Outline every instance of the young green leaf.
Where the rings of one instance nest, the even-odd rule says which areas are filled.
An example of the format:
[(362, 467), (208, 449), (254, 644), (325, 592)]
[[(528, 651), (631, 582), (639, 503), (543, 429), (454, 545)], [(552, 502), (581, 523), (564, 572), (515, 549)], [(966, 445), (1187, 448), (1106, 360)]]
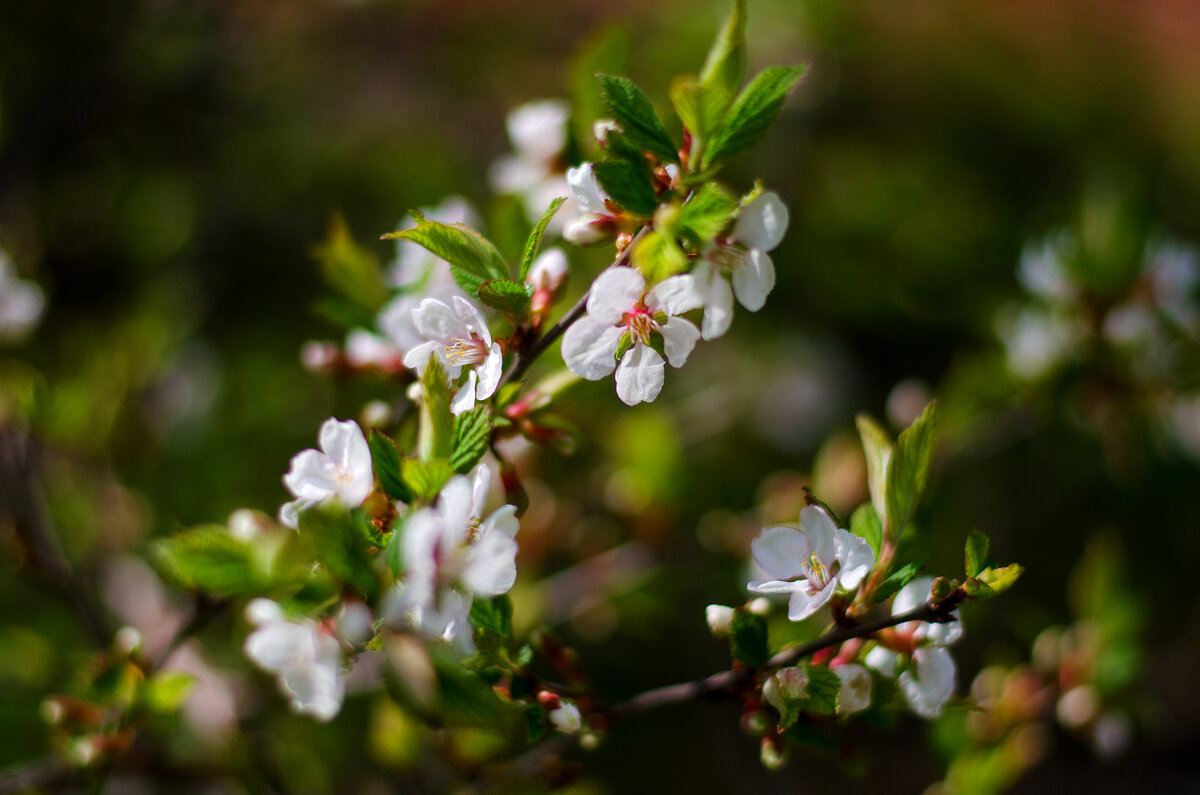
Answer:
[(316, 249), (314, 253), (326, 282), (350, 302), (365, 311), (374, 314), (389, 300), (390, 294), (378, 261), (373, 253), (355, 242), (343, 217), (339, 213), (332, 218), (326, 241)]
[(701, 186), (681, 208), (679, 222), (681, 229), (692, 238), (693, 243), (700, 247), (712, 241), (727, 225), (737, 210), (738, 204), (736, 197), (718, 184), (710, 182)]
[(174, 670), (158, 671), (140, 689), (138, 696), (142, 704), (151, 712), (163, 715), (169, 715), (179, 711), (183, 706), (191, 692), (193, 685), (197, 682), (197, 677), (189, 673)]
[(483, 303), (505, 314), (515, 326), (519, 326), (526, 320), (531, 300), (531, 288), (523, 282), (519, 282), (506, 279), (498, 279), (485, 282), (479, 286), (477, 294)]
[(415, 497), (425, 502), (430, 502), (435, 499), (443, 486), (455, 473), (449, 461), (441, 458), (425, 461), (412, 458), (405, 458), (402, 464), (402, 472), (405, 483), (411, 490)]
[(151, 552), (151, 560), (164, 580), (177, 587), (224, 597), (244, 596), (259, 593), (267, 586), (267, 578), (255, 563), (254, 550), (250, 545), (231, 536), (225, 527), (217, 525), (206, 525), (189, 529), (155, 542)]
[(689, 164), (698, 166), (703, 161), (703, 152), (712, 134), (720, 123), (732, 99), (732, 95), (716, 87), (705, 85), (689, 77), (680, 77), (673, 80), (670, 91), (670, 99), (677, 114), (687, 130), (691, 140), (688, 155)]
[(450, 410), (451, 393), (444, 369), (437, 357), (431, 356), (421, 377), (422, 396), (418, 437), (418, 455), (422, 461), (448, 458), (451, 452), (452, 438), (452, 416)]
[(1002, 568), (989, 568), (980, 573), (977, 579), (988, 586), (991, 590), (993, 595), (997, 595), (1011, 588), (1024, 571), (1024, 567), (1019, 564), (1014, 563)]
[(640, 218), (650, 218), (658, 205), (658, 199), (651, 181), (651, 174), (644, 160), (640, 162), (626, 159), (609, 159), (596, 163), (593, 167), (595, 175), (599, 183), (614, 201), (631, 214)]
[(700, 80), (705, 86), (719, 89), (731, 95), (740, 88), (745, 77), (747, 60), (745, 31), (746, 23), (746, 9), (745, 0), (734, 0), (730, 13), (710, 48), (700, 74)]
[(650, 152), (667, 162), (678, 162), (677, 149), (658, 118), (649, 100), (637, 85), (625, 78), (598, 74), (601, 87), (601, 97), (607, 110), (618, 123), (626, 137), (639, 148)]
[(874, 602), (879, 603), (887, 600), (916, 577), (923, 569), (925, 564), (913, 562), (897, 569), (884, 580), (874, 594)]
[(559, 197), (552, 201), (531, 232), (525, 244), (519, 269), (519, 281), (523, 282), (527, 279), (530, 268), (539, 251), (545, 232), (552, 218), (565, 202), (566, 197)]
[(631, 253), (632, 264), (645, 275), (648, 282), (655, 282), (684, 271), (687, 267), (687, 258), (676, 242), (657, 231), (651, 231), (635, 244)]
[(937, 402), (931, 402), (913, 423), (899, 435), (893, 449), (887, 472), (887, 511), (890, 522), (889, 531), (894, 534), (899, 534), (912, 518), (927, 481), (933, 454), (937, 424)]
[(454, 417), (452, 452), (450, 458), (450, 464), (455, 471), (461, 474), (466, 474), (476, 466), (488, 449), (491, 435), (491, 408), (486, 405), (478, 405), (473, 409)]
[(864, 539), (869, 544), (878, 560), (882, 543), (882, 525), (872, 503), (868, 502), (859, 506), (852, 515), (849, 528), (852, 533)]
[(747, 666), (759, 666), (765, 664), (770, 657), (768, 643), (768, 630), (765, 618), (748, 610), (744, 607), (738, 607), (734, 612), (730, 633), (731, 653), (735, 660)]
[(892, 453), (892, 444), (886, 432), (868, 415), (860, 414), (855, 418), (860, 435), (866, 461), (868, 483), (871, 500), (882, 526), (886, 530), (890, 528), (887, 506), (887, 488), (889, 464)]
[(965, 573), (967, 578), (977, 577), (985, 569), (988, 555), (989, 543), (987, 536), (978, 530), (971, 530), (965, 545)]
[(807, 673), (808, 679), (804, 697), (800, 703), (802, 709), (815, 714), (828, 715), (834, 714), (837, 709), (837, 701), (841, 686), (841, 681), (837, 674), (823, 666), (802, 665), (802, 669)]
[(807, 65), (794, 66), (775, 66), (764, 69), (740, 93), (728, 111), (720, 127), (714, 134), (703, 160), (704, 165), (727, 158), (756, 144), (762, 139), (779, 114), (784, 101), (806, 71)]
[(501, 255), (494, 245), (478, 232), (462, 224), (448, 225), (422, 217), (414, 228), (383, 234), (382, 239), (401, 239), (415, 242), (452, 265), (452, 271), (462, 271), (464, 275), (483, 281), (508, 277), (508, 270)]
[(389, 437), (375, 429), (371, 429), (368, 441), (375, 473), (384, 491), (390, 498), (411, 503), (412, 495), (403, 481), (401, 475), (401, 457), (393, 441)]
[(512, 638), (512, 606), (511, 601), (507, 595), (500, 595), (490, 599), (478, 598), (474, 599), (470, 608), (469, 617), (470, 624), (477, 630), (487, 630), (495, 633), (505, 638)]

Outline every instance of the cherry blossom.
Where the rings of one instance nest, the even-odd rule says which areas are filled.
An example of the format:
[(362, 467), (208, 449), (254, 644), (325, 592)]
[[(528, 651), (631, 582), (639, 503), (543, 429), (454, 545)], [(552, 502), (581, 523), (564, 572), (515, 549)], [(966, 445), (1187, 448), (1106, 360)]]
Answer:
[(369, 447), (359, 426), (352, 420), (340, 422), (331, 417), (322, 424), (319, 434), (320, 451), (311, 449), (305, 450), (293, 457), (290, 469), (283, 479), (285, 485), (296, 499), (282, 506), (279, 514), (280, 522), (289, 527), (297, 527), (299, 513), (317, 504), (336, 498), (344, 507), (351, 508), (360, 506), (373, 489), (374, 478)]
[[(489, 180), (496, 193), (516, 195), (522, 199), (530, 216), (537, 218), (554, 199), (568, 194), (568, 187), (562, 174), (562, 155), (567, 143), (567, 125), (569, 117), (569, 106), (560, 100), (549, 99), (528, 103), (511, 112), (506, 121), (506, 129), (515, 152), (496, 159), (489, 172)], [(554, 233), (562, 229), (563, 217), (574, 213), (569, 210), (552, 219), (548, 228)]]
[(288, 697), (292, 710), (324, 722), (329, 721), (339, 712), (345, 691), (345, 682), (342, 672), (343, 659), (339, 643), (317, 623), (309, 619), (288, 619), (277, 602), (259, 597), (247, 604), (246, 619), (257, 628), (245, 639), (244, 650), (246, 656), (258, 666), (275, 675), (281, 693)]
[(768, 253), (777, 247), (785, 235), (789, 219), (788, 209), (775, 192), (766, 192), (759, 195), (742, 209), (729, 238), (715, 241), (706, 249), (695, 273), (704, 293), (705, 307), (702, 328), (704, 340), (716, 339), (726, 333), (732, 321), (734, 295), (743, 307), (753, 312), (762, 308), (775, 283), (775, 268)]
[(677, 316), (700, 306), (701, 298), (692, 275), (671, 276), (647, 290), (645, 279), (638, 271), (624, 267), (613, 267), (601, 274), (593, 284), (586, 304), (587, 314), (569, 328), (563, 337), (562, 354), (569, 370), (588, 380), (599, 380), (616, 371), (616, 391), (621, 400), (630, 406), (657, 398), (664, 382), (665, 360), (652, 345), (652, 335), (660, 335), (667, 362), (677, 368), (683, 366), (700, 335), (694, 324)]
[(788, 618), (799, 622), (813, 614), (830, 600), (838, 587), (853, 592), (874, 564), (874, 555), (869, 545), (862, 539), (837, 526), (824, 509), (810, 504), (802, 509), (799, 520), (800, 527), (780, 526), (765, 528), (752, 543), (752, 552), (755, 560), (771, 579), (747, 584), (750, 590), (759, 593), (790, 593)]
[(592, 163), (585, 163), (567, 170), (567, 181), (572, 195), (578, 207), (579, 214), (575, 219), (567, 223), (563, 231), (563, 237), (569, 242), (582, 246), (592, 245), (611, 238), (617, 231), (616, 212), (610, 203), (611, 199), (598, 182)]
[(404, 364), (422, 374), (431, 356), (436, 356), (446, 369), (448, 377), (453, 381), (459, 377), (464, 367), (469, 367), (466, 381), (451, 402), (452, 413), (458, 414), (473, 408), (475, 401), (488, 399), (495, 391), (500, 379), (502, 367), (502, 353), (499, 343), (494, 341), (482, 315), (472, 303), (455, 295), (452, 299), (453, 307), (437, 299), (427, 298), (412, 312), (417, 329), (426, 341), (408, 351), (404, 359)]
[(6, 252), (0, 249), (0, 339), (16, 338), (24, 335), (36, 325), (41, 316), (45, 301), (41, 288), (34, 282), (16, 278), (12, 264)]

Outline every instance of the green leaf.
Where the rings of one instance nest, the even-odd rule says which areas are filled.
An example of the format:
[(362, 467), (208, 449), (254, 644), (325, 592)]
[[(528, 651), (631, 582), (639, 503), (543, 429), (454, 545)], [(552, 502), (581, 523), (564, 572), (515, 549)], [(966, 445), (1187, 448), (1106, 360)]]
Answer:
[(506, 278), (509, 274), (503, 259), (496, 247), (478, 232), (462, 224), (448, 225), (422, 217), (415, 227), (382, 235), (383, 239), (402, 239), (416, 243), (440, 258), (447, 261), (455, 272), (460, 271), (465, 275), (481, 281)]
[(217, 525), (206, 525), (189, 529), (155, 542), (151, 549), (151, 559), (163, 579), (177, 587), (224, 597), (245, 596), (259, 593), (268, 585), (267, 578), (256, 564), (253, 548), (248, 544), (231, 536), (225, 527)]
[(522, 282), (505, 279), (486, 281), (480, 285), (477, 292), (478, 296), (483, 303), (502, 312), (516, 327), (521, 325), (526, 321), (531, 299), (531, 287)]
[(332, 218), (326, 241), (316, 249), (314, 253), (325, 281), (352, 303), (373, 314), (379, 310), (391, 297), (377, 258), (371, 251), (360, 246), (355, 242), (343, 217), (338, 213)]
[(678, 158), (677, 149), (658, 118), (649, 100), (637, 85), (625, 78), (599, 74), (602, 101), (608, 111), (618, 123), (626, 137), (639, 148), (654, 154), (664, 161), (677, 162)]
[(867, 502), (859, 506), (852, 515), (849, 528), (852, 533), (867, 541), (874, 553), (877, 561), (879, 556), (882, 543), (882, 524), (876, 511), (871, 503)]
[(731, 10), (710, 48), (700, 74), (700, 80), (705, 86), (719, 89), (731, 95), (740, 88), (745, 77), (747, 60), (745, 31), (746, 25), (746, 11), (745, 0), (734, 0)]
[(874, 602), (879, 603), (887, 600), (915, 578), (924, 568), (924, 563), (914, 563), (909, 563), (893, 572), (881, 583), (874, 595)]
[(519, 270), (519, 279), (522, 283), (527, 279), (530, 268), (539, 251), (545, 232), (552, 218), (565, 202), (566, 197), (559, 197), (552, 201), (531, 232), (525, 244)]
[(744, 607), (735, 609), (731, 627), (730, 638), (731, 652), (734, 659), (745, 665), (755, 667), (765, 664), (770, 657), (768, 643), (768, 631), (766, 619), (750, 611)]
[(965, 545), (965, 573), (967, 578), (973, 578), (978, 576), (986, 566), (988, 556), (989, 542), (987, 536), (978, 530), (971, 530)]
[(651, 175), (647, 164), (624, 159), (608, 159), (594, 164), (593, 169), (598, 182), (615, 202), (634, 216), (641, 218), (650, 218), (658, 205), (658, 199), (651, 181)]
[(501, 700), (486, 680), (463, 666), (449, 648), (433, 647), (430, 651), (430, 658), (437, 676), (440, 711), (445, 720), (450, 724), (495, 727), (510, 723), (519, 716), (518, 706)]
[(651, 231), (635, 244), (631, 253), (632, 264), (645, 275), (647, 282), (652, 283), (687, 270), (687, 258), (676, 242), (657, 231)]
[(937, 424), (937, 411), (936, 402), (931, 402), (914, 422), (899, 435), (893, 449), (887, 472), (887, 496), (889, 531), (897, 536), (912, 518), (927, 481), (933, 454)]
[(403, 517), (393, 527), (382, 555), (384, 561), (395, 577), (401, 577), (407, 569), (403, 554)]
[(379, 590), (379, 581), (373, 570), (372, 557), (367, 551), (368, 541), (356, 523), (354, 515), (336, 506), (325, 507), (319, 505), (301, 513), (299, 525), (300, 533), (306, 543), (312, 544), (315, 557), (332, 577), (364, 594), (369, 599), (374, 599)]
[(837, 700), (841, 685), (840, 678), (827, 667), (822, 666), (802, 665), (802, 669), (808, 674), (808, 681), (805, 691), (805, 695), (800, 704), (803, 710), (816, 714), (827, 715), (834, 714), (837, 709)]
[(892, 452), (892, 444), (886, 432), (869, 415), (859, 414), (855, 419), (860, 434), (866, 462), (868, 482), (871, 500), (884, 531), (890, 528), (889, 522), (887, 496), (888, 471)]
[(779, 114), (784, 101), (806, 71), (807, 65), (793, 66), (775, 66), (764, 69), (742, 90), (728, 111), (720, 127), (714, 134), (704, 157), (703, 164), (707, 165), (742, 151), (758, 143), (764, 136)]
[(180, 671), (170, 670), (158, 672), (144, 684), (139, 693), (139, 699), (149, 711), (164, 715), (172, 714), (181, 709), (190, 694), (192, 687), (197, 680), (194, 675)]
[(474, 629), (491, 631), (505, 638), (512, 638), (512, 606), (511, 601), (507, 595), (501, 595), (488, 599), (478, 597), (473, 600), (469, 615), (469, 620)]
[(703, 85), (691, 77), (680, 77), (673, 80), (670, 91), (670, 99), (677, 114), (683, 123), (690, 137), (690, 147), (688, 153), (688, 161), (690, 166), (699, 166), (703, 158), (703, 152), (712, 134), (721, 122), (732, 98), (732, 94), (715, 87)]
[(412, 501), (412, 494), (404, 483), (401, 474), (401, 457), (393, 440), (376, 429), (371, 429), (368, 441), (375, 473), (384, 491), (390, 498), (407, 503)]
[(1011, 588), (1024, 571), (1024, 567), (1019, 564), (1014, 563), (1002, 568), (989, 568), (980, 573), (977, 579), (988, 586), (991, 590), (993, 595), (997, 595)]
[(430, 502), (435, 499), (443, 486), (455, 473), (451, 463), (445, 459), (434, 459), (427, 461), (411, 458), (405, 458), (402, 464), (402, 472), (404, 481), (418, 499), (424, 502)]
[(418, 456), (423, 461), (448, 458), (452, 450), (452, 415), (450, 409), (451, 393), (444, 369), (439, 359), (431, 355), (421, 376), (422, 394), (420, 406), (418, 440)]
[(455, 417), (453, 425), (453, 440), (450, 464), (455, 471), (461, 474), (469, 473), (482, 458), (489, 446), (491, 434), (491, 408), (486, 405), (478, 405), (473, 409)]
[(709, 182), (701, 186), (681, 208), (679, 224), (699, 248), (712, 241), (728, 224), (739, 206), (735, 196), (717, 184)]

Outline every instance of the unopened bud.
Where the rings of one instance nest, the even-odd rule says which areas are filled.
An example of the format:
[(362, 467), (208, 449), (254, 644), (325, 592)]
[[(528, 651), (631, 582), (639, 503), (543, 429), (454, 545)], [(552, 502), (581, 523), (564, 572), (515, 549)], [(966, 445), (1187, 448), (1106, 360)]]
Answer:
[(248, 508), (234, 510), (230, 515), (227, 524), (231, 536), (240, 541), (251, 542), (274, 527), (272, 520), (264, 514)]
[(569, 269), (567, 258), (561, 249), (554, 247), (545, 250), (535, 259), (529, 272), (527, 281), (537, 290), (555, 292), (565, 285)]
[(341, 355), (339, 347), (334, 343), (323, 341), (309, 341), (302, 344), (300, 359), (304, 368), (312, 372), (323, 372), (332, 369), (340, 359)]
[(58, 725), (64, 720), (67, 711), (65, 706), (59, 698), (52, 697), (44, 700), (40, 706), (40, 714), (44, 722), (52, 726)]
[(715, 637), (725, 637), (730, 634), (735, 610), (731, 607), (717, 604), (711, 604), (706, 607), (706, 619), (709, 629)]
[(582, 728), (582, 717), (579, 708), (571, 701), (562, 698), (557, 709), (553, 709), (549, 713), (550, 723), (560, 732), (566, 734), (573, 734)]
[(780, 770), (787, 764), (788, 758), (787, 748), (775, 738), (765, 736), (760, 743), (760, 761), (766, 769), (772, 771)]
[(1081, 685), (1066, 692), (1059, 698), (1056, 708), (1056, 714), (1060, 722), (1068, 728), (1076, 729), (1085, 725), (1095, 718), (1099, 705), (1095, 690), (1090, 685)]
[(741, 727), (743, 731), (752, 736), (761, 736), (774, 726), (775, 722), (769, 713), (761, 709), (757, 709), (743, 714), (741, 721)]
[(73, 764), (80, 767), (85, 767), (93, 763), (100, 754), (100, 745), (99, 738), (88, 736), (75, 741), (69, 748), (67, 754)]
[(615, 230), (610, 219), (604, 216), (585, 213), (567, 224), (563, 232), (563, 238), (569, 242), (581, 246), (589, 246), (603, 242), (611, 238)]
[(620, 130), (618, 123), (612, 119), (598, 119), (593, 124), (593, 133), (598, 145), (602, 147), (606, 145), (609, 134)]
[(138, 651), (142, 646), (143, 641), (141, 633), (135, 628), (131, 626), (125, 626), (117, 631), (114, 640), (114, 647), (121, 653), (125, 655), (131, 655)]
[(955, 588), (951, 582), (946, 577), (937, 577), (932, 584), (931, 593), (932, 600), (935, 602), (940, 602), (944, 600), (954, 592)]
[(387, 402), (380, 400), (374, 400), (369, 402), (362, 408), (361, 413), (362, 426), (365, 428), (376, 428), (384, 426), (391, 422), (393, 415), (392, 407)]
[(771, 601), (764, 597), (758, 597), (747, 603), (747, 610), (751, 613), (759, 616), (766, 617), (771, 613)]

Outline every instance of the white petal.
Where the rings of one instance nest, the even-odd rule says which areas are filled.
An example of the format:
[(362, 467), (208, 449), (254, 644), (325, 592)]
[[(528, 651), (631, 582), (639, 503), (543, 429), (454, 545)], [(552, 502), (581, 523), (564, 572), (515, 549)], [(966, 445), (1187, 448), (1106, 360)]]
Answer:
[(476, 389), (477, 374), (474, 368), (468, 372), (466, 380), (463, 385), (453, 397), (450, 405), (451, 413), (457, 415), (469, 411), (475, 407), (477, 387)]
[(725, 334), (731, 325), (733, 313), (733, 294), (729, 283), (717, 273), (713, 275), (705, 302), (702, 329), (702, 335), (705, 340), (717, 339)]
[(897, 615), (908, 612), (927, 602), (930, 597), (934, 577), (922, 576), (914, 579), (904, 586), (895, 596), (892, 608), (892, 614)]
[(278, 514), (278, 519), (280, 524), (288, 528), (297, 529), (299, 521), (299, 513), (313, 506), (312, 501), (298, 499), (284, 504), (280, 508)]
[(637, 342), (631, 349), (626, 352), (617, 368), (615, 378), (618, 397), (626, 404), (632, 406), (642, 402), (652, 402), (661, 391), (665, 377), (665, 363), (660, 355), (650, 347)]
[(810, 552), (823, 564), (828, 567), (836, 560), (836, 532), (838, 528), (832, 519), (824, 509), (815, 505), (807, 505), (801, 510), (799, 522), (801, 530), (804, 534), (808, 543)]
[(805, 534), (791, 527), (783, 526), (777, 526), (763, 529), (758, 537), (752, 541), (752, 555), (756, 563), (771, 577), (785, 580), (805, 575), (800, 564), (810, 556), (810, 546)]
[(281, 621), (284, 617), (283, 611), (279, 604), (268, 598), (259, 597), (252, 600), (247, 604), (244, 613), (247, 621), (254, 626), (259, 626), (270, 622)]
[(615, 354), (625, 329), (587, 315), (575, 323), (565, 332), (561, 346), (561, 352), (565, 363), (572, 372), (588, 380), (598, 380), (612, 373), (616, 366)]
[(338, 485), (336, 478), (337, 470), (335, 463), (329, 456), (316, 450), (305, 450), (293, 457), (288, 473), (283, 476), (283, 483), (294, 497), (314, 503), (331, 497), (335, 492)]
[(733, 239), (744, 244), (749, 248), (753, 248), (770, 251), (777, 247), (785, 235), (789, 221), (789, 211), (775, 192), (765, 192), (745, 207), (739, 215), (733, 233)]
[(413, 310), (419, 306), (419, 302), (413, 295), (400, 295), (387, 304), (380, 312), (377, 319), (378, 327), (391, 342), (401, 350), (406, 352), (424, 341), (417, 330), (412, 314)]
[(504, 155), (493, 162), (488, 173), (489, 184), (497, 194), (517, 194), (524, 193), (545, 176), (546, 170), (545, 164), (510, 155)]
[(874, 552), (866, 541), (844, 529), (838, 528), (836, 532), (837, 560), (841, 563), (838, 578), (842, 587), (851, 592), (855, 589), (870, 570), (874, 563)]
[(838, 676), (841, 682), (838, 697), (838, 711), (842, 714), (850, 714), (863, 710), (870, 706), (872, 683), (870, 673), (862, 666), (854, 664), (844, 664), (833, 669), (834, 673)]
[(620, 323), (624, 314), (631, 312), (640, 301), (645, 289), (645, 279), (640, 273), (632, 268), (618, 266), (609, 268), (599, 275), (591, 287), (587, 303), (587, 312), (590, 317), (612, 324)]
[(700, 336), (699, 330), (688, 320), (676, 317), (659, 326), (659, 330), (664, 340), (664, 350), (670, 364), (676, 368), (682, 367), (685, 363)]
[(877, 646), (868, 652), (863, 661), (868, 667), (888, 677), (894, 676), (898, 660), (898, 655), (894, 652), (881, 646)]
[(770, 255), (758, 249), (751, 249), (744, 263), (733, 271), (732, 277), (733, 289), (740, 304), (750, 311), (757, 311), (762, 308), (775, 283), (775, 270)]
[(456, 338), (469, 338), (469, 331), (461, 318), (445, 303), (435, 298), (425, 298), (413, 312), (414, 323), (419, 333), (426, 339), (447, 343)]
[(958, 620), (944, 623), (922, 622), (920, 633), (931, 646), (948, 646), (960, 639), (963, 633), (963, 626), (957, 611), (951, 614)]
[(899, 678), (900, 687), (911, 709), (917, 714), (926, 718), (936, 718), (954, 691), (955, 665), (950, 653), (945, 648), (921, 648), (914, 651), (915, 674), (913, 670), (904, 671)]
[(493, 530), (489, 532), (482, 532), (477, 541), (466, 550), (466, 565), (462, 574), (463, 582), (475, 593), (482, 596), (490, 596), (505, 593), (512, 588), (516, 578), (516, 569), (515, 558), (517, 551), (517, 543), (513, 538), (502, 532)]
[(477, 366), (476, 371), (479, 377), (476, 394), (478, 400), (486, 400), (494, 394), (502, 374), (503, 356), (499, 343), (492, 342), (487, 360)]
[(298, 651), (302, 652), (310, 643), (309, 630), (297, 623), (285, 620), (266, 622), (248, 636), (244, 644), (244, 652), (249, 659), (263, 669), (274, 672), (280, 671), (291, 664)]
[(813, 594), (807, 589), (794, 592), (789, 601), (788, 618), (793, 621), (801, 621), (813, 614), (829, 601), (835, 590), (836, 580), (831, 580), (820, 592)]
[(453, 296), (454, 310), (471, 336), (477, 337), (484, 340), (485, 346), (489, 348), (492, 344), (492, 338), (486, 322), (479, 310), (473, 303), (460, 296)]
[(778, 580), (769, 580), (765, 581), (751, 582), (747, 584), (748, 590), (758, 593), (770, 594), (777, 593), (793, 593), (802, 590), (806, 592), (810, 589), (807, 580), (792, 581)]
[(542, 251), (533, 262), (529, 272), (527, 281), (537, 289), (556, 290), (567, 278), (569, 267), (566, 255), (560, 248), (554, 247)]
[(533, 160), (548, 160), (557, 156), (565, 146), (567, 129), (568, 109), (565, 103), (559, 100), (543, 100), (525, 104), (509, 113), (506, 122), (507, 131), (515, 149), (523, 156)]
[(563, 239), (575, 245), (584, 247), (593, 245), (609, 239), (615, 234), (615, 229), (608, 216), (604, 216), (592, 213), (583, 213), (565, 224), (562, 233)]
[(661, 311), (670, 316), (679, 315), (702, 306), (704, 299), (699, 283), (692, 274), (680, 274), (665, 279), (650, 289), (645, 298), (645, 305), (653, 312)]
[(372, 461), (368, 444), (359, 426), (352, 420), (339, 422), (331, 418), (323, 424), (320, 433), (320, 445), (337, 466), (339, 477), (335, 491), (347, 507), (358, 507), (370, 493), (373, 487)]
[(514, 538), (519, 530), (519, 522), (515, 515), (517, 510), (515, 506), (506, 504), (495, 511), (480, 525), (481, 532), (492, 529)]
[(492, 477), (492, 472), (489, 464), (485, 461), (478, 464), (470, 474), (472, 486), (471, 506), (469, 514), (473, 519), (481, 517), (489, 495)]
[(605, 195), (601, 189), (595, 176), (592, 163), (585, 163), (567, 170), (567, 181), (574, 197), (584, 212), (600, 215), (607, 215), (608, 211), (605, 205)]
[(469, 529), (469, 524), (472, 519), (473, 493), (473, 482), (463, 475), (455, 475), (443, 486), (438, 499), (438, 508), (446, 528), (443, 534), (443, 540), (452, 543), (465, 539)]
[(444, 343), (440, 341), (428, 341), (411, 348), (404, 357), (404, 365), (410, 369), (414, 370), (419, 374), (423, 374), (430, 357), (437, 356), (440, 360), (445, 347)]

